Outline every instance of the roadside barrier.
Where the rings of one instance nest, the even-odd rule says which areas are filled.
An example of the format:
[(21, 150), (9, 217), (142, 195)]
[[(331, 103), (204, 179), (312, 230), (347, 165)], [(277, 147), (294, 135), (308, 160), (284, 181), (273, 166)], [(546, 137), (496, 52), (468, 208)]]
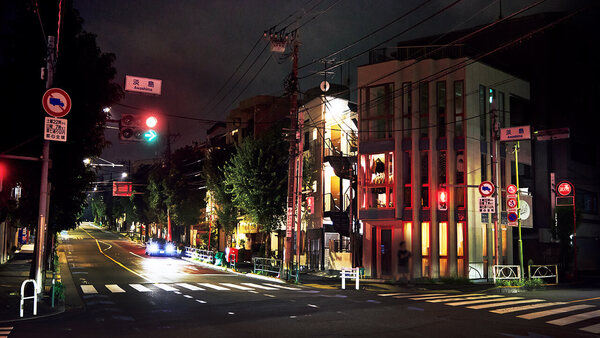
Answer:
[(340, 274), (342, 279), (342, 289), (345, 289), (346, 285), (346, 278), (350, 279), (353, 278), (355, 279), (355, 286), (356, 290), (359, 290), (359, 276), (360, 272), (358, 267), (354, 268), (344, 268), (342, 269)]
[[(36, 292), (37, 288), (37, 284), (35, 280), (33, 279), (29, 279), (22, 282), (21, 288), (20, 309), (20, 317), (22, 318), (24, 314), (23, 315), (24, 309), (24, 300), (29, 299), (33, 299), (33, 315), (36, 316), (37, 314), (37, 296)], [(24, 294), (24, 290), (27, 283), (29, 283), (29, 282), (33, 283), (33, 296), (25, 297)]]
[[(542, 279), (545, 278), (554, 278), (556, 283), (548, 285), (554, 285), (558, 284), (558, 272), (557, 265), (528, 265), (528, 273), (529, 279), (536, 278)], [(531, 272), (533, 268), (533, 273)]]
[(282, 260), (276, 259), (256, 257), (252, 257), (253, 267), (253, 271), (255, 274), (258, 272), (273, 274), (280, 276), (282, 275), (282, 268), (283, 270)]
[(496, 280), (521, 279), (521, 271), (519, 265), (493, 265), (493, 280), (496, 284)]
[(206, 250), (202, 250), (195, 248), (189, 247), (185, 247), (185, 255), (193, 259), (197, 259), (208, 262), (214, 264), (215, 260), (215, 253), (212, 251)]

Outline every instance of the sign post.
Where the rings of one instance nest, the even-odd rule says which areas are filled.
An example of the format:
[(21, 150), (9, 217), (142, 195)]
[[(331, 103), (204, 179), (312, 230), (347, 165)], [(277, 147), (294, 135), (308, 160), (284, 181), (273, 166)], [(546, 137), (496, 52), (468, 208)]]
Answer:
[(567, 206), (572, 204), (573, 210), (573, 239), (574, 261), (574, 269), (573, 273), (576, 274), (577, 270), (577, 258), (576, 235), (576, 216), (575, 195), (575, 191), (574, 186), (571, 182), (567, 181), (560, 181), (557, 187), (557, 191), (560, 196), (556, 196), (556, 205)]

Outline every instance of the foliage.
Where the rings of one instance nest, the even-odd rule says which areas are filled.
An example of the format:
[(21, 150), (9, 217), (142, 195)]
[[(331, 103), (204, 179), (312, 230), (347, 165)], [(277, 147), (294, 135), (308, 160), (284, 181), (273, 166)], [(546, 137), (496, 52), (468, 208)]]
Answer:
[(534, 278), (532, 279), (523, 280), (515, 279), (506, 280), (502, 279), (497, 279), (495, 284), (497, 285), (495, 286), (514, 287), (524, 287), (529, 289), (533, 289), (542, 287), (544, 282), (540, 279), (538, 278)]
[(60, 300), (64, 300), (65, 292), (65, 288), (64, 284), (58, 281), (56, 281), (54, 285), (54, 295), (55, 299)]
[(207, 154), (202, 174), (205, 180), (207, 189), (214, 200), (216, 207), (215, 211), (218, 226), (222, 227), (226, 234), (231, 234), (237, 223), (237, 216), (238, 212), (236, 207), (233, 202), (233, 198), (232, 194), (228, 192), (223, 182), (224, 178), (223, 168), (231, 156), (231, 150), (227, 149), (213, 149)]
[(92, 214), (94, 218), (93, 221), (98, 224), (102, 222), (106, 216), (106, 204), (104, 203), (103, 196), (99, 194), (95, 194), (91, 199), (91, 202)]
[(285, 213), (287, 189), (287, 171), (288, 165), (287, 144), (279, 132), (276, 130), (258, 139), (247, 138), (236, 148), (236, 152), (227, 163), (224, 169), (226, 191), (233, 196), (233, 201), (254, 223), (258, 224), (262, 232), (269, 233), (279, 225)]

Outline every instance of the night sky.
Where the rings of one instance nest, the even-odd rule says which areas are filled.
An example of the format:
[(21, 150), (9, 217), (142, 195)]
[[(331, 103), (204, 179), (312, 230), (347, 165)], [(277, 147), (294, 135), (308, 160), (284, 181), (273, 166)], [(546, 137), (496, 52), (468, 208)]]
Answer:
[[(218, 106), (213, 105), (222, 98), (212, 99), (267, 29), (279, 23), (278, 30), (289, 24), (288, 32), (299, 26), (300, 49), (299, 66), (321, 58), (350, 44), (426, 1), (425, 6), (401, 20), (335, 56), (335, 60), (342, 61), (369, 49), (388, 39), (453, 2), (449, 0), (417, 1), (380, 0), (374, 1), (347, 0), (259, 1), (170, 1), (75, 0), (74, 5), (84, 20), (84, 29), (97, 35), (97, 42), (103, 52), (110, 52), (116, 55), (117, 82), (123, 85), (126, 74), (163, 80), (162, 96), (156, 97), (127, 92), (120, 105), (113, 106), (113, 118), (118, 119), (121, 113), (133, 113), (153, 110), (167, 114), (214, 121), (224, 120), (230, 110), (238, 106), (240, 100), (261, 94), (283, 95), (283, 81), (291, 69), (291, 59), (280, 60), (280, 55), (266, 50), (234, 89), (229, 89), (249, 67), (267, 43), (266, 38), (261, 40), (233, 79), (221, 94), (227, 94)], [(396, 42), (490, 22), (499, 16), (499, 1), (463, 0), (450, 9), (382, 46), (391, 46)], [(164, 143), (151, 146), (140, 144), (119, 144), (117, 129), (107, 129), (106, 136), (114, 145), (104, 151), (102, 158), (112, 161), (143, 159), (161, 156), (164, 151)], [(173, 149), (205, 139), (205, 131), (212, 123), (169, 117), (170, 132), (179, 134), (172, 145)], [(356, 66), (368, 63), (368, 52), (335, 69), (328, 81), (346, 84), (355, 90), (356, 80)], [(579, 1), (548, 1), (525, 14), (568, 9), (577, 5)], [(505, 16), (535, 1), (506, 1), (502, 2), (502, 14)], [(300, 90), (304, 91), (318, 85), (324, 78), (320, 74), (300, 81)], [(322, 64), (316, 63), (301, 69), (300, 76), (311, 74), (323, 68)], [(233, 101), (266, 62), (266, 66), (238, 99)], [(138, 111), (128, 106), (142, 108)]]

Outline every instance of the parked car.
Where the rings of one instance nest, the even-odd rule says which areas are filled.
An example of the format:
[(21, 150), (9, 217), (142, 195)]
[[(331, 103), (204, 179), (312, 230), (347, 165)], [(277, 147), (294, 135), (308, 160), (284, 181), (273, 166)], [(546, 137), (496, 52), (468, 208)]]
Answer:
[(176, 244), (172, 242), (167, 241), (161, 238), (151, 238), (146, 244), (145, 254), (152, 256), (177, 256), (179, 255)]

